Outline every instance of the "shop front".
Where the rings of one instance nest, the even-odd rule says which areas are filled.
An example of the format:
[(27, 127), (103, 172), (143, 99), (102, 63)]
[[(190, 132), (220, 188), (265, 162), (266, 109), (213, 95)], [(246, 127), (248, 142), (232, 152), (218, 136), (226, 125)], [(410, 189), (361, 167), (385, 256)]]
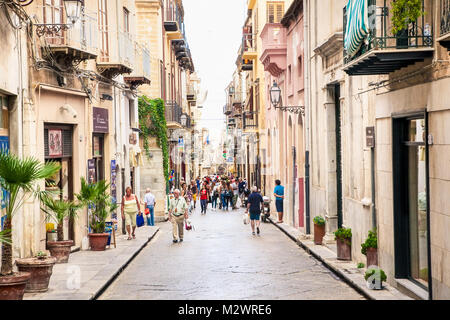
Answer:
[[(9, 124), (8, 101), (8, 97), (0, 94), (0, 150), (9, 151)], [(3, 225), (5, 218), (6, 214), (5, 209), (6, 206), (7, 192), (0, 187), (0, 231), (4, 230), (3, 229)]]

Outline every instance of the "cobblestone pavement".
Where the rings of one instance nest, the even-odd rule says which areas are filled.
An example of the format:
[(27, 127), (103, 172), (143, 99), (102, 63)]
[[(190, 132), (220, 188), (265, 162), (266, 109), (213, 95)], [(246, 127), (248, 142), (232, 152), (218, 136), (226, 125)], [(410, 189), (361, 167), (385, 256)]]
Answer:
[(171, 224), (167, 222), (160, 224), (160, 231), (152, 241), (136, 258), (104, 293), (99, 299), (141, 299), (210, 300), (214, 299), (223, 300), (240, 299), (297, 300), (326, 299), (359, 300), (364, 298), (304, 251), (285, 235), (271, 224), (262, 224), (261, 236), (252, 236), (250, 226), (243, 224), (242, 218), (243, 210), (225, 212), (208, 210), (207, 216), (201, 216), (198, 209), (191, 217), (195, 230), (187, 232), (184, 243), (172, 244)]

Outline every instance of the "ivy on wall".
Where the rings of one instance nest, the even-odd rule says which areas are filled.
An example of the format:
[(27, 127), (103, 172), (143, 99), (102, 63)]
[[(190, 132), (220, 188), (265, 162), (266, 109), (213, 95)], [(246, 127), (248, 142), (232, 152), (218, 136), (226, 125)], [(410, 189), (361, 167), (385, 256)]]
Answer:
[(164, 101), (161, 99), (150, 99), (146, 96), (141, 96), (138, 101), (139, 119), (139, 124), (141, 132), (141, 136), (143, 139), (143, 144), (145, 152), (148, 158), (150, 158), (149, 141), (149, 136), (156, 137), (158, 146), (162, 149), (163, 155), (163, 168), (166, 185), (166, 191), (169, 187), (169, 145), (167, 135), (167, 128), (165, 116), (165, 110)]
[(422, 0), (396, 0), (392, 2), (392, 16), (393, 14), (392, 23), (392, 31), (394, 35), (395, 35), (408, 27), (409, 24), (414, 22), (420, 17), (425, 14), (422, 7)]

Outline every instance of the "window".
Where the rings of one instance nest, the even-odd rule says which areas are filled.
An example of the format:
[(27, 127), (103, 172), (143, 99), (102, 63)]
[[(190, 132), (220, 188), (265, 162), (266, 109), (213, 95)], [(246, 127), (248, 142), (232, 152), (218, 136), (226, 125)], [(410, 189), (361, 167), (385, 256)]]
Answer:
[[(44, 0), (43, 13), (43, 19), (45, 24), (60, 24), (64, 23), (63, 18), (63, 12), (64, 8), (62, 0)], [(63, 44), (64, 40), (64, 35), (63, 31), (58, 31), (60, 32), (53, 33), (46, 35), (46, 40), (51, 44)]]
[(2, 131), (6, 131), (3, 133), (7, 135), (7, 134), (9, 126), (8, 111), (8, 98), (5, 96), (0, 95), (0, 135), (2, 135)]
[(284, 14), (284, 2), (268, 2), (267, 5), (267, 23), (280, 23)]
[(109, 60), (108, 36), (108, 31), (107, 8), (107, 0), (98, 0), (98, 7), (99, 7), (98, 11), (99, 29), (101, 37), (101, 48), (100, 52), (101, 54), (100, 61), (103, 62), (108, 62)]
[(124, 12), (124, 31), (125, 33), (129, 33), (130, 29), (129, 22), (129, 11), (125, 8), (123, 8)]

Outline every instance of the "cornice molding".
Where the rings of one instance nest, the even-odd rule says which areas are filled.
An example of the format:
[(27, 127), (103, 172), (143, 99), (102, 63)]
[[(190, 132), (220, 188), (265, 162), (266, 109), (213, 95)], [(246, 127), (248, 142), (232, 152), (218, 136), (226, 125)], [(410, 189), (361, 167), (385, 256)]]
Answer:
[(336, 32), (329, 38), (323, 43), (314, 49), (314, 52), (319, 55), (324, 59), (325, 59), (337, 53), (342, 50), (343, 50), (343, 33), (341, 32)]

